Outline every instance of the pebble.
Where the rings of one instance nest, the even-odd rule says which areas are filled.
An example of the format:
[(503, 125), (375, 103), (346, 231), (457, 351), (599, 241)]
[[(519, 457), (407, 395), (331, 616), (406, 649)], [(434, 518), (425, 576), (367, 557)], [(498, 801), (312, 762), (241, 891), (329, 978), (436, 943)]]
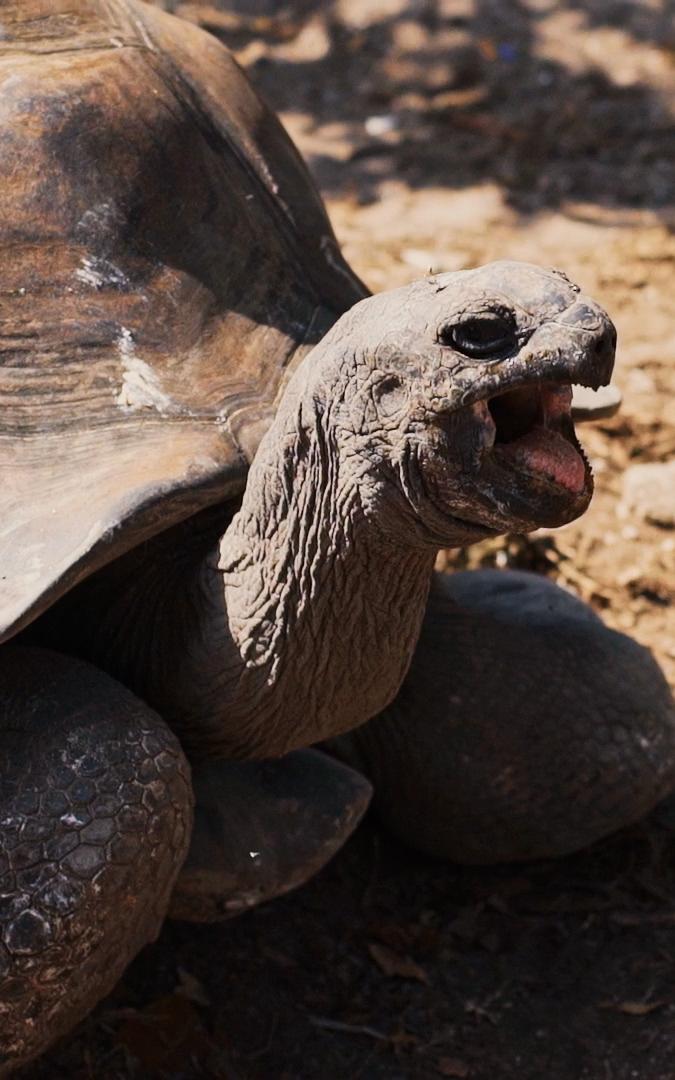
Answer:
[(373, 137), (381, 136), (395, 130), (398, 125), (398, 121), (396, 116), (392, 114), (387, 114), (383, 115), (373, 115), (366, 118), (364, 125), (367, 134)]
[(589, 387), (576, 385), (573, 387), (572, 414), (575, 420), (579, 421), (601, 419), (614, 416), (620, 407), (622, 399), (621, 393), (616, 385), (612, 384), (593, 390)]
[(675, 528), (675, 460), (668, 462), (631, 465), (624, 474), (622, 497), (617, 510), (620, 517), (624, 519), (636, 516), (641, 519), (664, 528)]

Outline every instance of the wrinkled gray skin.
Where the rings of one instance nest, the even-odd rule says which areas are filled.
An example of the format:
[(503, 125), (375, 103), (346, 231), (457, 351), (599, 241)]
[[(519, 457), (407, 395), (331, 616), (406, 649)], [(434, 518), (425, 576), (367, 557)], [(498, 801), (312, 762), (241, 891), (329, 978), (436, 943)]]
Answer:
[[(227, 510), (192, 529), (189, 523), (160, 540), (143, 574), (134, 553), (97, 576), (89, 593), (73, 593), (44, 625), (44, 644), (98, 663), (32, 650), (17, 658), (11, 646), (0, 653), (0, 690), (9, 726), (2, 743), (12, 749), (9, 771), (0, 775), (3, 830), (0, 974), (2, 981), (0, 1075), (36, 1055), (106, 993), (138, 948), (155, 934), (185, 854), (192, 811), (187, 763), (173, 731), (198, 767), (193, 786), (200, 793), (198, 757), (273, 757), (355, 728), (394, 699), (411, 660), (423, 617), (436, 551), (510, 530), (559, 525), (580, 515), (591, 497), (590, 471), (581, 462), (566, 486), (497, 443), (488, 397), (521, 387), (544, 386), (552, 443), (574, 440), (567, 414), (571, 381), (595, 387), (609, 380), (614, 354), (614, 330), (605, 313), (560, 274), (517, 263), (498, 263), (477, 270), (440, 276), (364, 301), (342, 317), (296, 372), (252, 466), (241, 507), (229, 524)], [(476, 319), (510, 328), (480, 359), (468, 357), (456, 334)], [(297, 769), (281, 785), (271, 784), (266, 827), (271, 848), (283, 823), (284, 791), (298, 791)], [(343, 839), (367, 803), (367, 784), (344, 771), (341, 782), (354, 811), (344, 817)], [(321, 814), (317, 851), (334, 851), (337, 836), (324, 826), (337, 816)], [(212, 793), (219, 779), (204, 775), (204, 788)], [(183, 549), (170, 548), (176, 534), (184, 537)], [(203, 879), (193, 859), (191, 882)]]
[[(79, 605), (95, 622), (79, 627), (93, 658), (156, 708), (191, 750), (241, 758), (279, 755), (354, 727), (386, 707), (399, 688), (418, 638), (437, 548), (461, 546), (493, 534), (559, 525), (578, 516), (587, 506), (593, 488), (588, 469), (580, 490), (572, 492), (526, 471), (492, 444), (496, 429), (484, 402), (492, 395), (525, 385), (577, 382), (595, 387), (610, 380), (615, 334), (606, 314), (562, 275), (525, 264), (502, 262), (471, 271), (438, 276), (363, 301), (341, 318), (295, 373), (252, 465), (241, 508), (209, 553), (182, 569), (179, 581), (160, 565), (152, 581), (139, 580), (135, 568), (106, 595)], [(470, 359), (443, 341), (452, 326), (495, 311), (510, 313), (515, 325), (515, 342), (498, 358)], [(568, 384), (557, 391), (567, 404)]]

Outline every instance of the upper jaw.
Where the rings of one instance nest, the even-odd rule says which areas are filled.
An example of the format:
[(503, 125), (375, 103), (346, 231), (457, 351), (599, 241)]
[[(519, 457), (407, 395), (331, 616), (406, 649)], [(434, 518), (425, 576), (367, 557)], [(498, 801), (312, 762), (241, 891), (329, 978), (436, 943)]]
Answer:
[(547, 385), (568, 386), (575, 384), (595, 390), (610, 383), (613, 367), (613, 356), (611, 362), (594, 363), (592, 358), (584, 355), (578, 363), (572, 363), (567, 356), (554, 356), (549, 358), (546, 364), (529, 363), (522, 355), (505, 362), (501, 369), (485, 370), (461, 396), (462, 406), (469, 406), (501, 396), (507, 392)]
[(551, 321), (536, 329), (516, 355), (478, 369), (474, 366), (470, 385), (466, 385), (461, 396), (461, 405), (468, 406), (518, 388), (548, 384), (576, 384), (596, 390), (609, 384), (614, 366), (616, 339), (615, 329), (608, 317), (598, 307), (596, 323), (592, 327)]

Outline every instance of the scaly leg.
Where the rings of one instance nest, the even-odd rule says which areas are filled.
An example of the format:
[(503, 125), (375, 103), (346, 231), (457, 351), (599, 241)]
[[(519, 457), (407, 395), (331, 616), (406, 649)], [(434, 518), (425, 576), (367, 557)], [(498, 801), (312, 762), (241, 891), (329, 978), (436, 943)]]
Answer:
[(135, 954), (156, 936), (167, 909), (172, 886), (186, 852), (192, 824), (192, 799), (189, 768), (175, 737), (157, 715), (117, 682), (88, 664), (44, 650), (3, 646), (0, 655), (0, 988), (0, 1077), (30, 1060), (81, 1019), (111, 989)]
[(559, 855), (574, 851), (640, 818), (675, 787), (675, 711), (669, 687), (650, 653), (628, 637), (606, 628), (587, 606), (542, 577), (519, 572), (475, 571), (436, 577), (419, 643), (402, 689), (390, 707), (368, 724), (328, 744), (335, 753), (370, 777), (374, 785), (374, 807), (391, 830), (410, 845), (434, 855), (468, 863), (490, 863)]
[(356, 828), (370, 801), (372, 787), (364, 777), (347, 766), (314, 750), (299, 750), (277, 760), (249, 761), (206, 760), (193, 765), (193, 782), (196, 802), (194, 830), (189, 854), (176, 882), (169, 913), (172, 917), (201, 922), (224, 919), (302, 885), (325, 865)]

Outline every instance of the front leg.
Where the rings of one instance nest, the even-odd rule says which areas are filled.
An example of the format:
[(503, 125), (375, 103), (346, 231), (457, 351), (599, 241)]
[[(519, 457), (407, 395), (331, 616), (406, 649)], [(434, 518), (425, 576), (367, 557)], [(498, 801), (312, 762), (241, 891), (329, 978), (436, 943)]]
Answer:
[(589, 607), (543, 578), (521, 572), (476, 571), (436, 576), (422, 632), (408, 676), (393, 704), (370, 723), (331, 742), (330, 748), (373, 780), (375, 809), (390, 829), (408, 844), (431, 854), (465, 863), (494, 863), (570, 853), (640, 818), (675, 787), (675, 711), (669, 687), (649, 651), (626, 636), (606, 628)]
[(120, 684), (88, 664), (44, 650), (4, 647), (0, 651), (0, 683), (2, 763), (0, 774), (0, 1077), (33, 1058), (81, 1019), (110, 990), (139, 949), (156, 937), (167, 909), (174, 880), (186, 852), (193, 819), (189, 767), (175, 738), (160, 718)]
[(196, 922), (211, 922), (229, 918), (302, 885), (326, 864), (356, 828), (369, 803), (372, 792), (371, 784), (358, 772), (312, 749), (296, 751), (280, 759), (261, 761), (233, 761), (208, 759), (193, 763), (192, 773), (195, 798), (195, 823), (189, 852), (174, 888), (169, 916)]

